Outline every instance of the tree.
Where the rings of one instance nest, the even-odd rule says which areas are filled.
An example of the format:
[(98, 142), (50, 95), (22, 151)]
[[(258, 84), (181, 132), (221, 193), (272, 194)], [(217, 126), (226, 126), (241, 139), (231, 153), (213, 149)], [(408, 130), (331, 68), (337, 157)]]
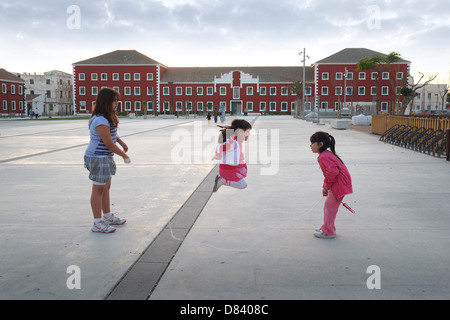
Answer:
[(380, 74), (390, 68), (390, 65), (401, 60), (401, 54), (394, 52), (392, 52), (385, 56), (375, 55), (371, 57), (362, 58), (358, 63), (357, 71), (362, 71), (373, 70), (377, 72), (375, 80), (376, 90), (377, 90), (376, 97), (376, 109), (377, 115), (379, 110), (379, 90), (378, 79), (380, 78)]
[(431, 82), (436, 78), (436, 75), (429, 76), (427, 80), (422, 84), (419, 83), (423, 80), (425, 76), (422, 72), (418, 72), (421, 76), (419, 80), (415, 85), (414, 81), (414, 77), (411, 76), (412, 80), (413, 78), (412, 85), (409, 87), (405, 87), (401, 89), (401, 94), (405, 97), (403, 102), (401, 115), (402, 114), (404, 114), (408, 105), (412, 103), (414, 99), (417, 95), (417, 91), (427, 85)]

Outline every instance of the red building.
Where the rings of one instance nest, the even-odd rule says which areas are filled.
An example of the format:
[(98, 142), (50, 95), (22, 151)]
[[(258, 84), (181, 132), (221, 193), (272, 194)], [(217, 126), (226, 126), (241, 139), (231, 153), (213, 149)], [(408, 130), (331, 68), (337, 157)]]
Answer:
[[(210, 112), (224, 104), (227, 112), (239, 114), (244, 112), (257, 113), (263, 112), (289, 114), (294, 111), (298, 102), (302, 100), (300, 90), (293, 84), (303, 81), (303, 67), (168, 67), (134, 50), (119, 50), (73, 64), (74, 82), (74, 104), (76, 113), (91, 113), (98, 91), (104, 87), (110, 87), (120, 92), (123, 100), (119, 102), (119, 111), (132, 113), (157, 112)], [(305, 105), (301, 110), (308, 112), (320, 106), (321, 111), (334, 111), (340, 107), (344, 101), (355, 110), (359, 107), (373, 106), (376, 99), (375, 81), (370, 71), (360, 72), (356, 71), (358, 60), (380, 53), (365, 49), (346, 49), (306, 68)], [(403, 61), (392, 66), (383, 74), (378, 86), (380, 94), (380, 110), (389, 110), (398, 97), (395, 93), (406, 84), (405, 80), (409, 74), (409, 61)], [(347, 91), (347, 96), (343, 96), (343, 91)], [(347, 68), (347, 77), (343, 77)]]
[(4, 69), (0, 69), (0, 115), (3, 116), (10, 116), (25, 115), (25, 92), (24, 87), (25, 83), (22, 79), (15, 75), (9, 72)]
[(312, 66), (314, 74), (315, 94), (315, 107), (320, 107), (321, 111), (332, 111), (337, 110), (345, 105), (354, 112), (370, 112), (375, 113), (377, 104), (378, 104), (378, 111), (392, 113), (395, 108), (399, 109), (404, 98), (400, 93), (400, 89), (408, 84), (407, 80), (410, 73), (410, 62), (405, 60), (389, 65), (383, 65), (378, 74), (378, 70), (358, 71), (358, 63), (361, 59), (374, 56), (374, 55), (385, 56), (385, 54), (362, 48), (355, 48), (353, 49), (345, 49), (335, 54), (317, 62)]

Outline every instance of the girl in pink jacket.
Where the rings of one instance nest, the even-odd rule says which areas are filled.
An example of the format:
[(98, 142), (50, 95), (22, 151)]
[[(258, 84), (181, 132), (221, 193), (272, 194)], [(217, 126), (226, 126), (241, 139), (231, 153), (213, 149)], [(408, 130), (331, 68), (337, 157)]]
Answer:
[(310, 137), (311, 145), (311, 149), (313, 153), (319, 153), (318, 160), (321, 169), (325, 177), (323, 185), (322, 193), (326, 198), (324, 206), (324, 224), (313, 234), (319, 238), (334, 238), (336, 234), (336, 229), (334, 224), (339, 207), (343, 200), (344, 196), (353, 192), (352, 187), (352, 183), (350, 174), (343, 162), (335, 152), (335, 140), (332, 136), (325, 132), (317, 132)]
[(223, 185), (240, 189), (244, 189), (248, 186), (244, 179), (247, 175), (247, 166), (244, 159), (243, 142), (248, 140), (252, 127), (250, 123), (242, 119), (234, 119), (230, 126), (225, 127), (221, 126), (221, 133), (219, 137), (220, 144), (216, 147), (213, 159), (220, 160), (219, 171), (219, 175), (216, 176), (213, 191), (214, 193)]

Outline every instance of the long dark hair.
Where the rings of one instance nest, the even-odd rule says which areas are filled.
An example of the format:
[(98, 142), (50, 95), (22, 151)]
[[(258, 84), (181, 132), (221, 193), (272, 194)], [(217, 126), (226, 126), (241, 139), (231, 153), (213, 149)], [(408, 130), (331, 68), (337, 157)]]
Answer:
[(252, 129), (252, 125), (247, 121), (242, 119), (236, 119), (232, 121), (231, 126), (222, 126), (218, 125), (218, 127), (223, 128), (220, 130), (221, 134), (220, 136), (219, 134), (219, 143), (223, 143), (224, 142), (234, 134), (236, 130), (241, 129), (245, 131), (248, 130)]
[(343, 162), (340, 157), (336, 154), (335, 149), (335, 141), (334, 137), (327, 133), (326, 132), (318, 131), (311, 136), (310, 141), (312, 143), (318, 143), (322, 142), (324, 144), (319, 148), (319, 152), (321, 153), (329, 148), (332, 153), (343, 163)]
[(118, 127), (119, 123), (119, 119), (117, 115), (116, 111), (113, 110), (112, 106), (113, 102), (120, 100), (120, 93), (112, 89), (108, 88), (102, 88), (98, 94), (92, 114), (91, 118), (94, 116), (101, 115), (105, 117), (108, 121), (111, 127)]

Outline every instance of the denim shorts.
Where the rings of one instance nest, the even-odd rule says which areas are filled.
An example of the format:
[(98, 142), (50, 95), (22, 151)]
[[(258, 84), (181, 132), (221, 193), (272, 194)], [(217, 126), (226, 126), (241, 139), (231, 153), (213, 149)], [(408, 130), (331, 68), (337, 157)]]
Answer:
[(93, 181), (94, 184), (99, 185), (104, 185), (108, 183), (113, 175), (115, 175), (116, 171), (116, 165), (113, 157), (90, 157), (84, 156), (84, 164), (85, 168), (89, 171), (89, 179)]

